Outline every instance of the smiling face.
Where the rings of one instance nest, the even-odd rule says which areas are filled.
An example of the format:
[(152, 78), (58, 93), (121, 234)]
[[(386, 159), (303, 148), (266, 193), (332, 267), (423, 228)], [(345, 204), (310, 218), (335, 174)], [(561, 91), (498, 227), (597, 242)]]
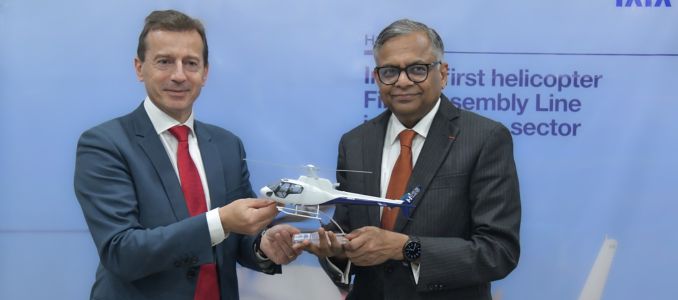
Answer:
[(134, 61), (136, 73), (139, 80), (144, 82), (149, 99), (161, 110), (181, 123), (186, 122), (192, 111), (192, 106), (199, 94), (207, 78), (208, 68), (204, 63), (203, 52), (203, 41), (198, 31), (177, 31), (154, 30), (149, 32), (145, 39), (146, 47), (145, 60), (141, 61), (137, 56)]
[[(447, 78), (448, 67), (447, 63), (443, 63), (430, 67), (427, 79), (419, 83), (413, 83), (403, 71), (394, 85), (386, 85), (377, 80), (381, 98), (385, 105), (389, 108), (402, 124), (410, 129), (434, 107), (445, 85)], [(390, 66), (404, 68), (413, 64), (430, 64), (438, 60), (432, 50), (431, 43), (426, 33), (417, 31), (391, 38), (384, 43), (375, 54), (375, 60), (378, 67)]]

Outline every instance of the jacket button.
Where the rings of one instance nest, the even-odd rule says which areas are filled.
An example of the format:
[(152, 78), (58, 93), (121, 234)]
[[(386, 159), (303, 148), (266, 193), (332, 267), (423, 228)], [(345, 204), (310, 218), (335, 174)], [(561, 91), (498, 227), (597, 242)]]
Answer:
[(389, 265), (390, 266), (386, 266), (385, 270), (388, 274), (389, 273), (393, 272), (394, 269), (393, 266)]
[(187, 271), (186, 275), (188, 279), (192, 279), (195, 278), (196, 275), (196, 271), (192, 269), (188, 270), (190, 271)]
[(194, 256), (193, 258), (192, 256), (191, 263), (192, 265), (196, 265), (198, 262), (198, 258)]

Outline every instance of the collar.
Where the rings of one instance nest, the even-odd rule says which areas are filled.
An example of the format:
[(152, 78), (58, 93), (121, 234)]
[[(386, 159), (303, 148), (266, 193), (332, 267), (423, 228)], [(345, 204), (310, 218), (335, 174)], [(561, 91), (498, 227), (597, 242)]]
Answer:
[(150, 119), (155, 131), (159, 135), (171, 128), (177, 125), (184, 125), (189, 127), (193, 136), (195, 136), (194, 125), (194, 116), (192, 112), (186, 122), (182, 124), (161, 110), (152, 102), (148, 96), (147, 96), (143, 104), (144, 108)]
[[(421, 136), (425, 139), (426, 138), (434, 118), (439, 108), (441, 100), (440, 101), (440, 97), (433, 108), (412, 128), (417, 134)], [(397, 118), (392, 112), (387, 127), (385, 144), (390, 146), (397, 142), (398, 134), (403, 130), (407, 129)]]

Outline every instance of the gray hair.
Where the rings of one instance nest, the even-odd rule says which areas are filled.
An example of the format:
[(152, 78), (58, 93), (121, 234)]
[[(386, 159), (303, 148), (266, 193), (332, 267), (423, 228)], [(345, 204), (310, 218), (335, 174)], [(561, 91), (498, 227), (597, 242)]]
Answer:
[(389, 25), (381, 31), (373, 45), (373, 54), (376, 58), (377, 53), (384, 44), (389, 40), (395, 37), (408, 34), (415, 32), (425, 32), (431, 42), (432, 51), (437, 60), (443, 61), (444, 48), (443, 41), (435, 30), (422, 23), (407, 19), (400, 19)]

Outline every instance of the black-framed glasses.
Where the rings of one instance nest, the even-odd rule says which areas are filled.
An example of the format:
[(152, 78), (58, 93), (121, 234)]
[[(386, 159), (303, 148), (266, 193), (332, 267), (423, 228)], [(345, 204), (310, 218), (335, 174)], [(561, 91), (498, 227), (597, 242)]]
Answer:
[(429, 64), (414, 64), (407, 66), (403, 68), (391, 66), (380, 67), (376, 67), (375, 71), (380, 82), (386, 85), (394, 85), (398, 80), (402, 71), (405, 71), (408, 79), (414, 83), (420, 83), (426, 80), (428, 76), (430, 69), (436, 65), (441, 63), (441, 61), (436, 61)]

